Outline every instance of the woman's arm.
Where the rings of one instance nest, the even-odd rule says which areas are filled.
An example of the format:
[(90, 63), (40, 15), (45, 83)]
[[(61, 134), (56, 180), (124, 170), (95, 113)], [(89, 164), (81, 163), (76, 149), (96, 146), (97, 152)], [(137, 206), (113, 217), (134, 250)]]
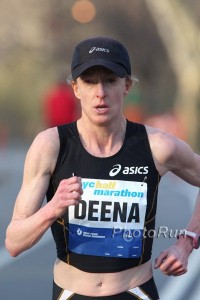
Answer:
[(64, 214), (67, 206), (76, 204), (82, 192), (80, 178), (74, 177), (64, 180), (60, 184), (52, 200), (42, 207), (42, 203), (45, 197), (46, 192), (48, 188), (50, 177), (55, 168), (59, 150), (59, 142), (58, 133), (56, 128), (52, 128), (41, 133), (36, 137), (27, 154), (25, 162), (23, 180), (21, 188), (17, 197), (11, 222), (10, 223), (7, 229), (5, 245), (12, 256), (17, 256), (22, 252), (30, 248), (38, 242), (46, 231), (56, 219)]

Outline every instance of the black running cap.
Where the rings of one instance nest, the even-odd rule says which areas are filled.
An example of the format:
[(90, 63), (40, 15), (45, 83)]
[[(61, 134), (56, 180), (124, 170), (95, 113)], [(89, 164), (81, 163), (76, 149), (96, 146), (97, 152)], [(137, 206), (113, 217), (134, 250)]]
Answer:
[(130, 62), (129, 55), (126, 49), (121, 43), (116, 40), (110, 38), (104, 37), (96, 37), (81, 41), (76, 47), (72, 58), (71, 71), (72, 79), (74, 80), (78, 78), (84, 71), (91, 67), (96, 66), (101, 66), (105, 67), (109, 69), (119, 77), (123, 78), (127, 75), (131, 75), (131, 66)]

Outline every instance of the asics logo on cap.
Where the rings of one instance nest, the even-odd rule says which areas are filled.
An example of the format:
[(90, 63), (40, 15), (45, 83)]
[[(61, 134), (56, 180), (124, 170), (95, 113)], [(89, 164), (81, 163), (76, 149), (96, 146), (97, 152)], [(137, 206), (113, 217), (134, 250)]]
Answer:
[(110, 52), (109, 49), (104, 48), (92, 47), (89, 51), (89, 53), (91, 53), (95, 51), (98, 52), (102, 52), (109, 53)]

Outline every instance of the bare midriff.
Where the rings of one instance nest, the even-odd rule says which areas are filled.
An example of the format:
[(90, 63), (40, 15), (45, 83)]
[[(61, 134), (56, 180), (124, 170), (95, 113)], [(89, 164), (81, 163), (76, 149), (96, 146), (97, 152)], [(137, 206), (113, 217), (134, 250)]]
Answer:
[(108, 273), (90, 273), (82, 271), (58, 259), (57, 259), (55, 263), (54, 270), (54, 280), (57, 285), (63, 289), (79, 294), (89, 296), (94, 296), (98, 297), (103, 296), (114, 295), (128, 290), (138, 286), (148, 281), (152, 276), (152, 267), (151, 260), (143, 264), (120, 272)]

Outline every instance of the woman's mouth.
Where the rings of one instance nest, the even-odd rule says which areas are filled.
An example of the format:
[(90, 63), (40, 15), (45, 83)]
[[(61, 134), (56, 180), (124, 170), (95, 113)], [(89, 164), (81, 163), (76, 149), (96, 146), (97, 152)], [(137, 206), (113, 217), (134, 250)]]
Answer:
[(95, 107), (98, 112), (103, 113), (107, 112), (108, 110), (108, 106), (104, 105), (99, 105)]

